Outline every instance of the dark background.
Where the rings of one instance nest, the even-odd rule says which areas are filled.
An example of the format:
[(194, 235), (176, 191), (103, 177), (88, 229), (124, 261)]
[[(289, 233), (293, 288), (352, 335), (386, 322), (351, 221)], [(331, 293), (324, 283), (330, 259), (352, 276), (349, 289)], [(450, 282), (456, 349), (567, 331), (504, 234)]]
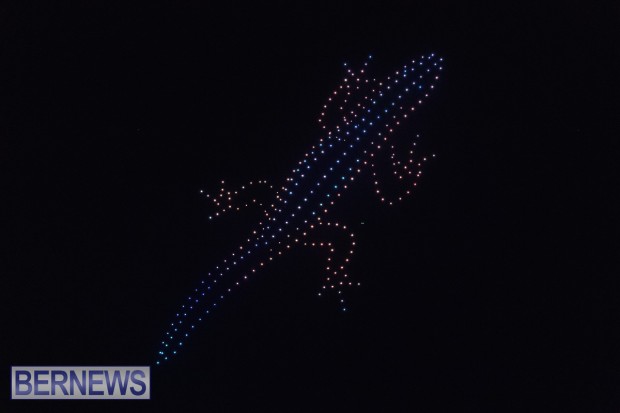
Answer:
[[(0, 3), (0, 220), (1, 368), (0, 411), (336, 411), (358, 410), (443, 412), (558, 411), (620, 411), (620, 280), (618, 272), (618, 138), (619, 8), (569, 1), (558, 7), (448, 5), (342, 2), (244, 6), (236, 2), (162, 2), (139, 5), (81, 2)], [(427, 148), (438, 154), (415, 196), (393, 210), (377, 204), (368, 185), (358, 185), (339, 219), (356, 230), (359, 248), (350, 272), (364, 284), (351, 294), (350, 312), (342, 315), (330, 301), (315, 297), (324, 259), (317, 253), (299, 250), (275, 264), (225, 305), (174, 363), (152, 371), (152, 401), (143, 402), (9, 401), (9, 365), (151, 365), (166, 324), (188, 289), (248, 231), (255, 216), (250, 212), (208, 223), (208, 205), (197, 191), (216, 187), (221, 179), (238, 184), (264, 177), (278, 183), (319, 135), (315, 120), (323, 101), (342, 75), (342, 62), (356, 63), (372, 52), (378, 74), (385, 74), (410, 59), (433, 51), (445, 57), (445, 75), (422, 116), (409, 126), (422, 128)]]

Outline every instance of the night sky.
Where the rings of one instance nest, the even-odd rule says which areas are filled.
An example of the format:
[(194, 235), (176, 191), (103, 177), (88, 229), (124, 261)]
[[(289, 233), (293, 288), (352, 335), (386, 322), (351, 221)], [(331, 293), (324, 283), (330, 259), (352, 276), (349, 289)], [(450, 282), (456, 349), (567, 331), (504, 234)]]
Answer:
[[(360, 411), (464, 412), (551, 411), (616, 412), (620, 410), (620, 302), (618, 178), (620, 9), (569, 1), (561, 7), (496, 6), (483, 9), (465, 2), (461, 6), (341, 2), (245, 6), (240, 3), (168, 2), (113, 6), (92, 2), (9, 2), (0, 4), (0, 249), (0, 412), (139, 411)], [(372, 53), (374, 71), (382, 77), (412, 59), (432, 51), (445, 57), (445, 72), (422, 114), (403, 129), (421, 133), (425, 149), (437, 154), (412, 197), (392, 209), (376, 201), (371, 183), (359, 184), (342, 198), (337, 219), (355, 230), (358, 248), (348, 273), (363, 285), (348, 292), (350, 310), (343, 314), (334, 300), (316, 298), (325, 258), (318, 251), (297, 249), (273, 264), (227, 301), (206, 323), (174, 362), (152, 370), (152, 401), (10, 401), (10, 365), (153, 365), (162, 334), (187, 291), (250, 232), (259, 215), (253, 210), (209, 222), (210, 205), (198, 191), (218, 189), (222, 178), (234, 186), (264, 178), (279, 184), (321, 134), (316, 120), (325, 99), (343, 75), (343, 63), (358, 64)]]

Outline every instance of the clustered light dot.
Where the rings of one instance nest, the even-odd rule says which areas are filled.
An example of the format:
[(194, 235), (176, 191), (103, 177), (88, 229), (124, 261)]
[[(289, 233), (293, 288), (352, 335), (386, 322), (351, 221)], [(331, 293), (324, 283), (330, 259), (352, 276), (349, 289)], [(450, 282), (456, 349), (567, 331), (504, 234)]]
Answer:
[[(208, 216), (211, 221), (214, 217), (218, 217), (231, 210), (238, 211), (242, 208), (246, 208), (252, 205), (263, 207), (263, 203), (257, 200), (255, 196), (242, 204), (234, 204), (234, 199), (243, 196), (246, 191), (258, 186), (265, 186), (270, 189), (274, 189), (273, 185), (268, 185), (267, 180), (250, 181), (247, 185), (243, 185), (239, 190), (226, 190), (225, 181), (222, 180), (220, 190), (215, 194), (205, 194), (206, 198), (211, 200), (216, 212)], [(200, 190), (200, 194), (204, 194), (204, 190)]]
[[(242, 243), (200, 282), (180, 307), (161, 344), (156, 363), (160, 364), (176, 355), (199, 324), (220, 305), (227, 295), (239, 287), (269, 263), (296, 245), (326, 249), (327, 255), (325, 275), (317, 296), (335, 293), (343, 311), (347, 310), (343, 294), (344, 288), (361, 284), (351, 280), (346, 270), (355, 249), (355, 237), (345, 225), (329, 218), (330, 210), (335, 203), (365, 170), (370, 171), (375, 193), (382, 203), (392, 205), (411, 193), (422, 173), (422, 167), (428, 158), (416, 155), (416, 136), (405, 160), (397, 159), (394, 144), (388, 141), (395, 131), (425, 100), (439, 78), (443, 59), (431, 54), (412, 61), (382, 81), (367, 77), (367, 69), (371, 56), (357, 72), (348, 67), (343, 80), (329, 96), (318, 118), (322, 136), (309, 150), (273, 196), (273, 201), (265, 202), (255, 197), (243, 197), (250, 190), (259, 186), (273, 191), (274, 186), (263, 180), (253, 181), (237, 190), (227, 190), (223, 184), (217, 193), (205, 195), (215, 209), (209, 220), (253, 205), (264, 209), (261, 220), (256, 227)], [(385, 148), (390, 149), (389, 158), (392, 169), (392, 177), (398, 181), (408, 181), (402, 194), (389, 198), (382, 188), (377, 160)], [(335, 240), (319, 241), (316, 235), (329, 230), (344, 233), (350, 240), (350, 244), (336, 245)], [(247, 200), (241, 203), (235, 203), (240, 197)]]

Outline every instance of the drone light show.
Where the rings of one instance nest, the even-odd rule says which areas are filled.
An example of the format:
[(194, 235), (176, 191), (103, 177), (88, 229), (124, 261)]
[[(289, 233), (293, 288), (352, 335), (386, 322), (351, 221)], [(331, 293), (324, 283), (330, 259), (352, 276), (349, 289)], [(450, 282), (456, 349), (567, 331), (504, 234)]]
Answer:
[[(263, 210), (260, 220), (237, 248), (211, 269), (187, 295), (170, 322), (159, 347), (156, 364), (161, 364), (171, 360), (184, 348), (197, 329), (208, 328), (206, 320), (224, 304), (228, 296), (268, 269), (269, 264), (290, 250), (299, 246), (320, 248), (325, 251), (327, 263), (316, 295), (320, 297), (327, 296), (338, 301), (341, 311), (347, 312), (346, 290), (359, 285), (346, 270), (355, 253), (356, 238), (349, 225), (331, 211), (351, 189), (367, 190), (370, 182), (371, 191), (383, 205), (394, 206), (414, 192), (426, 163), (436, 155), (419, 153), (416, 144), (421, 135), (410, 131), (416, 112), (435, 89), (442, 73), (443, 58), (431, 53), (412, 60), (383, 79), (375, 78), (370, 72), (371, 56), (356, 69), (344, 64), (345, 72), (340, 83), (328, 96), (318, 118), (318, 139), (294, 165), (287, 176), (280, 180), (252, 180), (239, 188), (228, 188), (223, 180), (218, 191), (201, 191), (214, 208), (208, 219), (215, 220), (226, 214), (253, 207)], [(262, 199), (250, 195), (257, 186), (267, 190), (270, 195)], [(324, 234), (340, 232), (346, 236), (347, 242), (336, 242)], [(397, 131), (399, 140), (406, 137), (408, 147), (401, 156), (395, 148), (403, 146), (401, 142), (394, 142)], [(399, 193), (384, 190), (385, 180), (398, 183)]]

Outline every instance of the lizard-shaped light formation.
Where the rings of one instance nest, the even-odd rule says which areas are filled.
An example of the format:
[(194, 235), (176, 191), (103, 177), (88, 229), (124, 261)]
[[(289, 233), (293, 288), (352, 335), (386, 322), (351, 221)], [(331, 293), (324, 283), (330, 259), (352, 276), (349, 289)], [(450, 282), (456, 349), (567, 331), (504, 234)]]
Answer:
[[(260, 203), (256, 198), (239, 205), (233, 204), (236, 198), (254, 188), (261, 187), (274, 191), (274, 186), (265, 181), (253, 181), (237, 190), (225, 190), (223, 181), (219, 193), (204, 196), (212, 201), (217, 211), (208, 218), (213, 219), (227, 212), (254, 205), (264, 208), (263, 217), (246, 239), (193, 289), (170, 324), (158, 352), (156, 364), (160, 364), (174, 357), (198, 326), (221, 304), (225, 297), (253, 277), (276, 258), (297, 245), (326, 248), (328, 257), (325, 278), (317, 295), (336, 294), (343, 312), (347, 310), (343, 294), (345, 288), (360, 284), (351, 280), (345, 270), (355, 249), (355, 238), (345, 225), (330, 220), (329, 211), (365, 170), (369, 171), (374, 186), (373, 190), (382, 203), (392, 205), (410, 194), (422, 172), (422, 167), (428, 158), (417, 154), (415, 147), (418, 135), (414, 138), (407, 159), (401, 161), (396, 156), (390, 138), (398, 127), (411, 117), (435, 87), (441, 73), (443, 59), (432, 53), (410, 62), (382, 81), (369, 77), (367, 71), (371, 57), (356, 70), (347, 67), (343, 80), (327, 99), (318, 119), (322, 136), (295, 166), (268, 203)], [(387, 149), (391, 150), (389, 158), (393, 167), (392, 178), (406, 183), (401, 196), (389, 198), (382, 191), (377, 157)], [(311, 237), (319, 228), (323, 230), (344, 231), (350, 242), (337, 248), (333, 241), (320, 242)]]

